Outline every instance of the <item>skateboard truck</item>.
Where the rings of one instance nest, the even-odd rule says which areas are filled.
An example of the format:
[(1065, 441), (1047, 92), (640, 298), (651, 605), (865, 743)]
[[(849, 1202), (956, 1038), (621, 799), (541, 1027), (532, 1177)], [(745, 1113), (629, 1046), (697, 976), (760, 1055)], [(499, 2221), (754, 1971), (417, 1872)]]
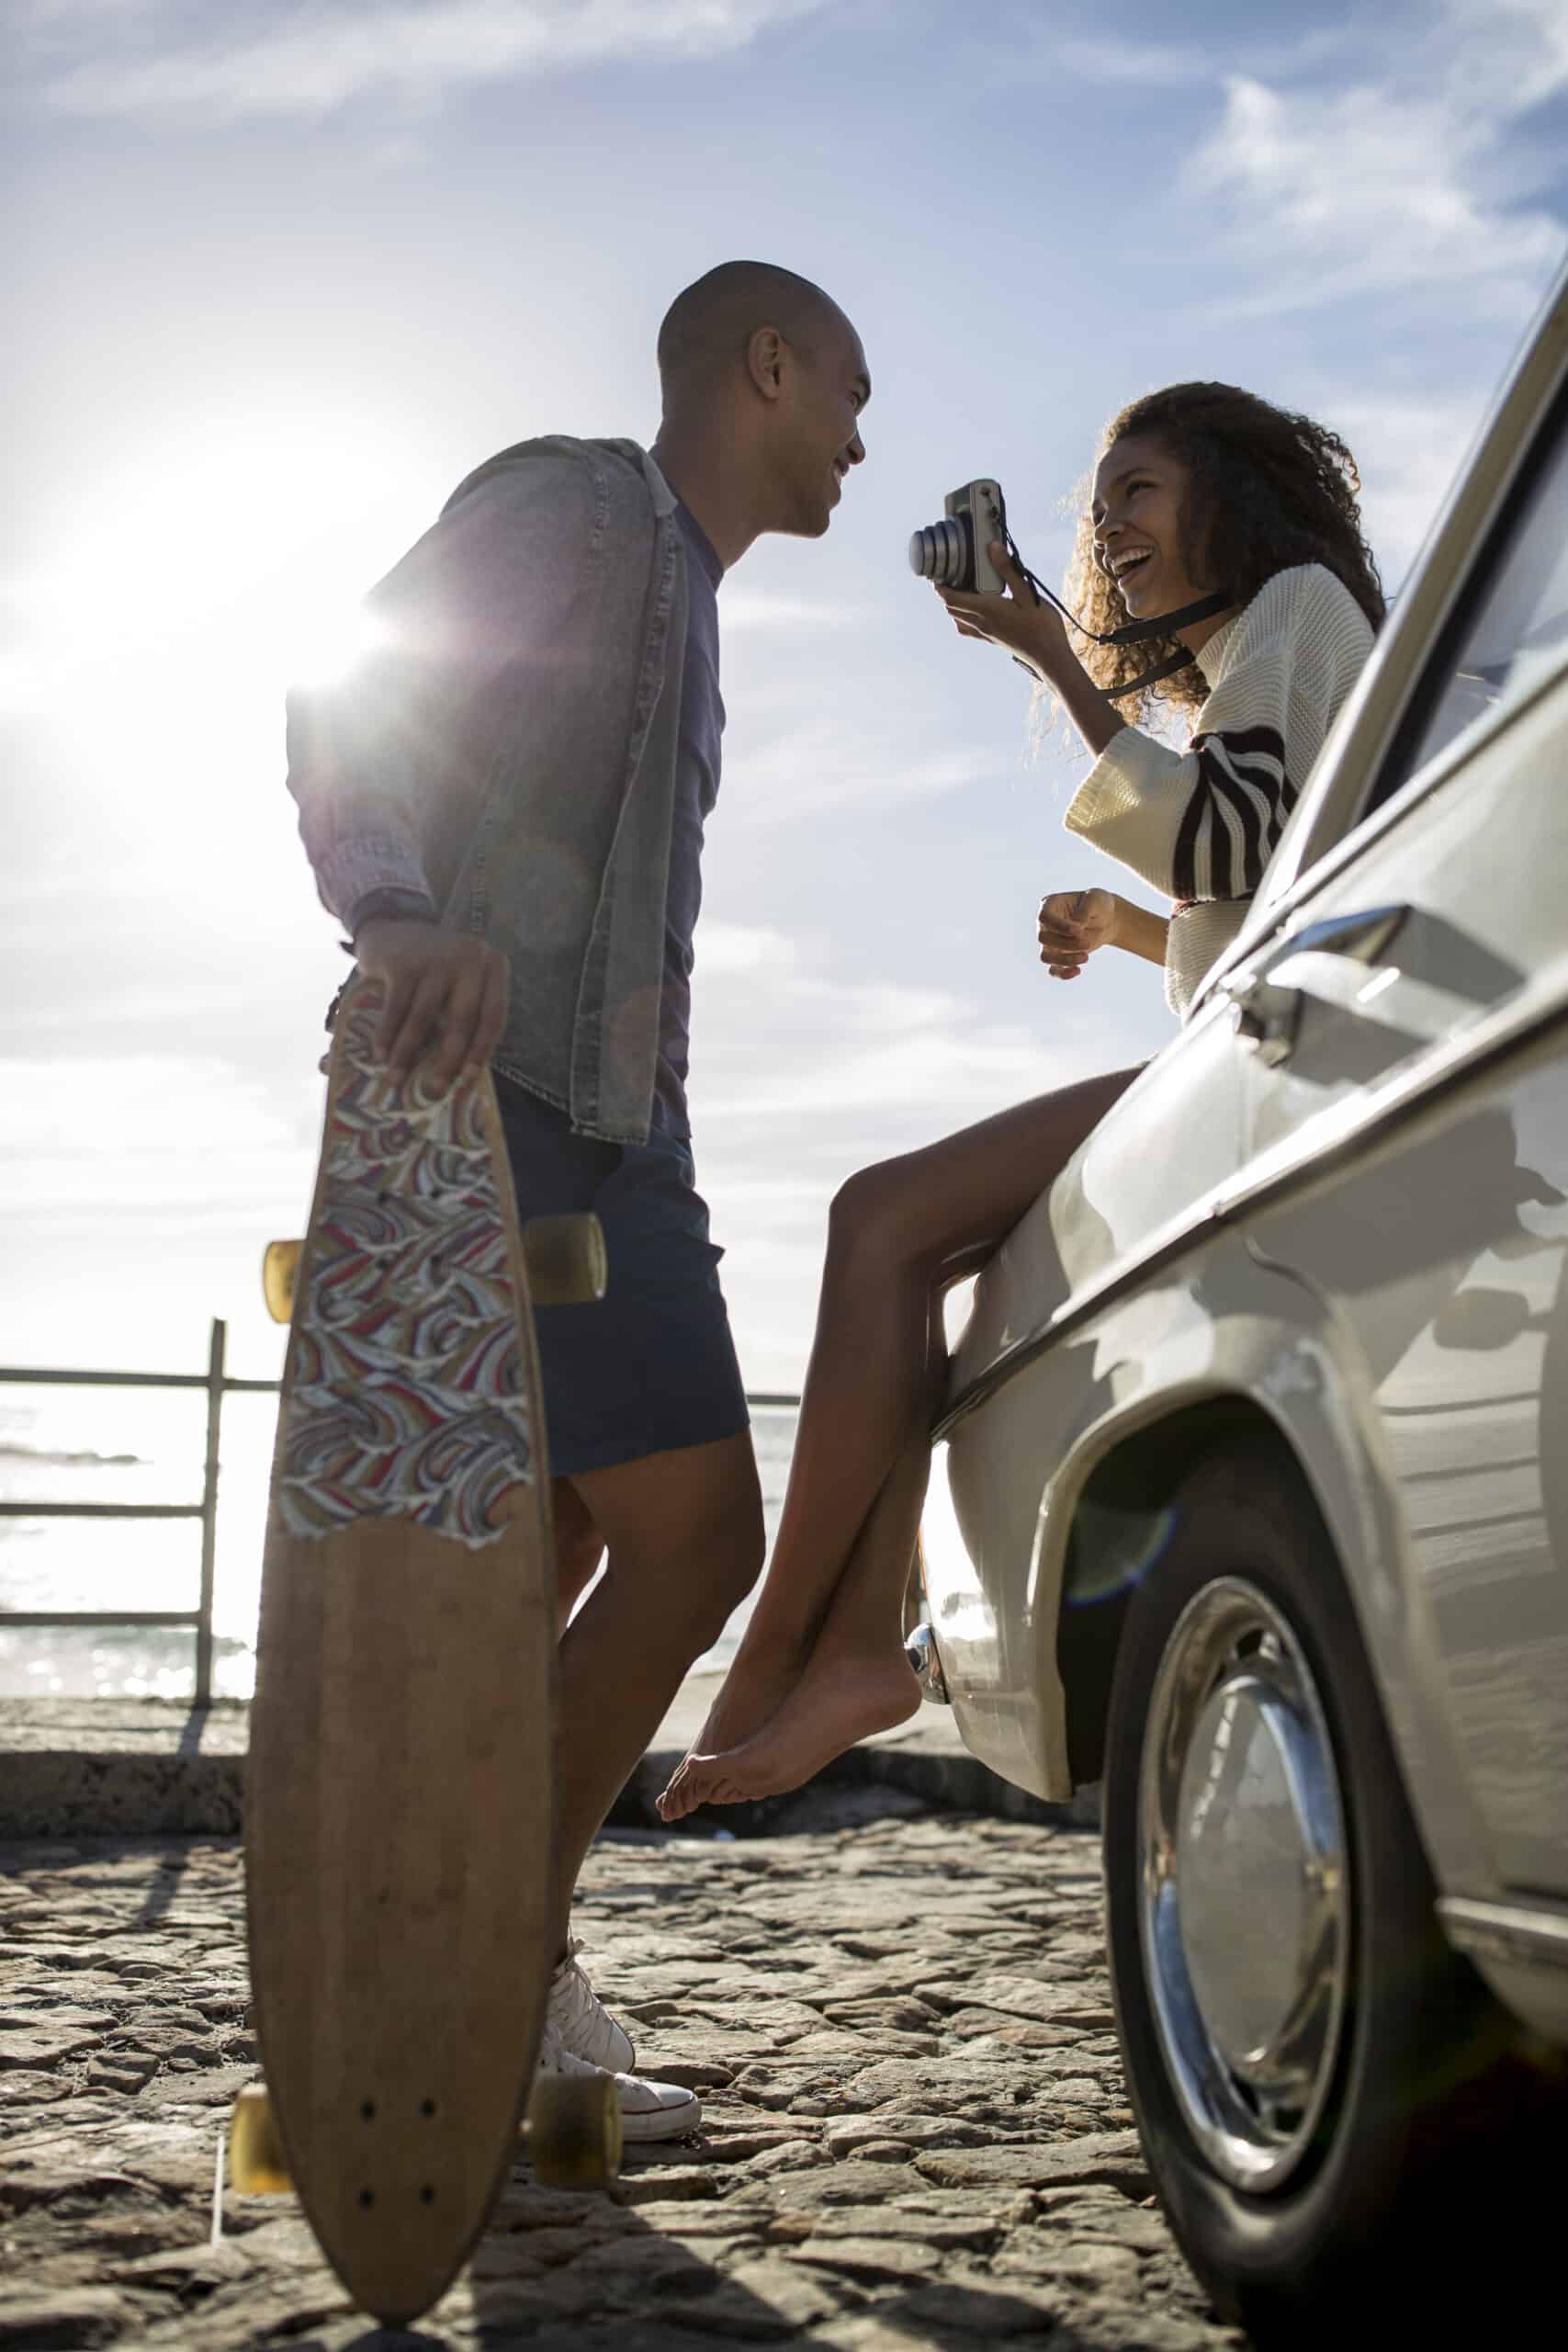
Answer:
[[(608, 2188), (616, 2177), (623, 2150), (623, 2123), (615, 2081), (607, 2073), (586, 2076), (547, 2075), (538, 2079), (530, 2097), (523, 2147), (540, 2186), (579, 2191)], [(254, 2083), (239, 2091), (231, 2111), (228, 2139), (228, 2173), (230, 2187), (240, 2195), (289, 2194), (294, 2185), (265, 2086)]]
[[(604, 1297), (607, 1283), (607, 1260), (603, 1229), (596, 1216), (580, 1213), (534, 1217), (522, 1226), (522, 1238), (531, 1304), (535, 1306), (592, 1304)], [(263, 1291), (268, 1311), (274, 1320), (286, 1325), (291, 1321), (297, 1274), (303, 1239), (279, 1239), (266, 1244), (263, 1261)]]

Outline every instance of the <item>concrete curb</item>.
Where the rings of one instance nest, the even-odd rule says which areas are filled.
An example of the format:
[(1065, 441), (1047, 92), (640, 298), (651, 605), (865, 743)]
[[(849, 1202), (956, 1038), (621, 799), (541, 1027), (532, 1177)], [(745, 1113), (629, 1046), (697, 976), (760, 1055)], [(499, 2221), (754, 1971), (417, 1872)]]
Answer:
[[(80, 1836), (237, 1835), (242, 1827), (249, 1710), (243, 1702), (220, 1702), (200, 1716), (175, 1702), (134, 1700), (0, 1701), (0, 1839), (70, 1839)], [(1000, 1779), (964, 1750), (946, 1710), (927, 1706), (910, 1725), (852, 1748), (832, 1762), (804, 1792), (751, 1804), (701, 1809), (684, 1826), (700, 1836), (724, 1829), (739, 1838), (783, 1834), (806, 1826), (813, 1808), (811, 1792), (882, 1789), (898, 1792), (925, 1809), (957, 1810), (1059, 1827), (1093, 1828), (1098, 1821), (1097, 1792), (1080, 1791), (1070, 1804), (1049, 1804)], [(716, 1678), (694, 1677), (611, 1812), (611, 1826), (661, 1830), (654, 1799), (696, 1733)]]
[(200, 1714), (170, 1702), (116, 1700), (0, 1702), (0, 1837), (10, 1838), (235, 1833), (240, 1829), (249, 1709), (242, 1702), (219, 1702)]

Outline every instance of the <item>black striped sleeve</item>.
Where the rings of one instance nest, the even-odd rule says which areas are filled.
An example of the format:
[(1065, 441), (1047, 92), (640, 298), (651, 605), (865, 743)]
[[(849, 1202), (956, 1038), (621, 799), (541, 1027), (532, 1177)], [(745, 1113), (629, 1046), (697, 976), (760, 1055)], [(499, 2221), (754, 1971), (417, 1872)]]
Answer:
[(1286, 773), (1283, 738), (1276, 729), (1259, 726), (1198, 734), (1189, 747), (1198, 761), (1198, 778), (1178, 830), (1173, 871), (1174, 893), (1179, 901), (1237, 899), (1256, 892), (1298, 793)]

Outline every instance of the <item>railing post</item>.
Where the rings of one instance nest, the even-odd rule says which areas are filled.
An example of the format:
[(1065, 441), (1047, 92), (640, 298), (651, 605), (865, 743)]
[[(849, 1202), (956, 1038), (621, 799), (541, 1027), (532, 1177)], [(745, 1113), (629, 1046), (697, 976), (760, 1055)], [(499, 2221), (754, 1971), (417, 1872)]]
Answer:
[(197, 1629), (195, 1707), (200, 1711), (210, 1705), (212, 1669), (212, 1620), (220, 1429), (226, 1356), (226, 1321), (215, 1317), (211, 1326), (207, 1385), (207, 1433), (202, 1509), (202, 1536), (198, 1625)]

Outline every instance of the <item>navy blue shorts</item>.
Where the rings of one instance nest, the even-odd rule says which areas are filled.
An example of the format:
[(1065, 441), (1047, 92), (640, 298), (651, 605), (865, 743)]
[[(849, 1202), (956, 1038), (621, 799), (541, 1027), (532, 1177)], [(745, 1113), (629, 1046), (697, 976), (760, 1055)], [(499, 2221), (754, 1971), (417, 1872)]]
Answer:
[(536, 1309), (551, 1472), (566, 1476), (737, 1434), (750, 1424), (743, 1387), (717, 1272), (722, 1251), (710, 1241), (707, 1206), (695, 1187), (690, 1145), (656, 1129), (644, 1146), (620, 1146), (571, 1133), (568, 1116), (498, 1074), (496, 1090), (521, 1218), (592, 1210), (604, 1226), (608, 1264), (607, 1295), (596, 1304)]

